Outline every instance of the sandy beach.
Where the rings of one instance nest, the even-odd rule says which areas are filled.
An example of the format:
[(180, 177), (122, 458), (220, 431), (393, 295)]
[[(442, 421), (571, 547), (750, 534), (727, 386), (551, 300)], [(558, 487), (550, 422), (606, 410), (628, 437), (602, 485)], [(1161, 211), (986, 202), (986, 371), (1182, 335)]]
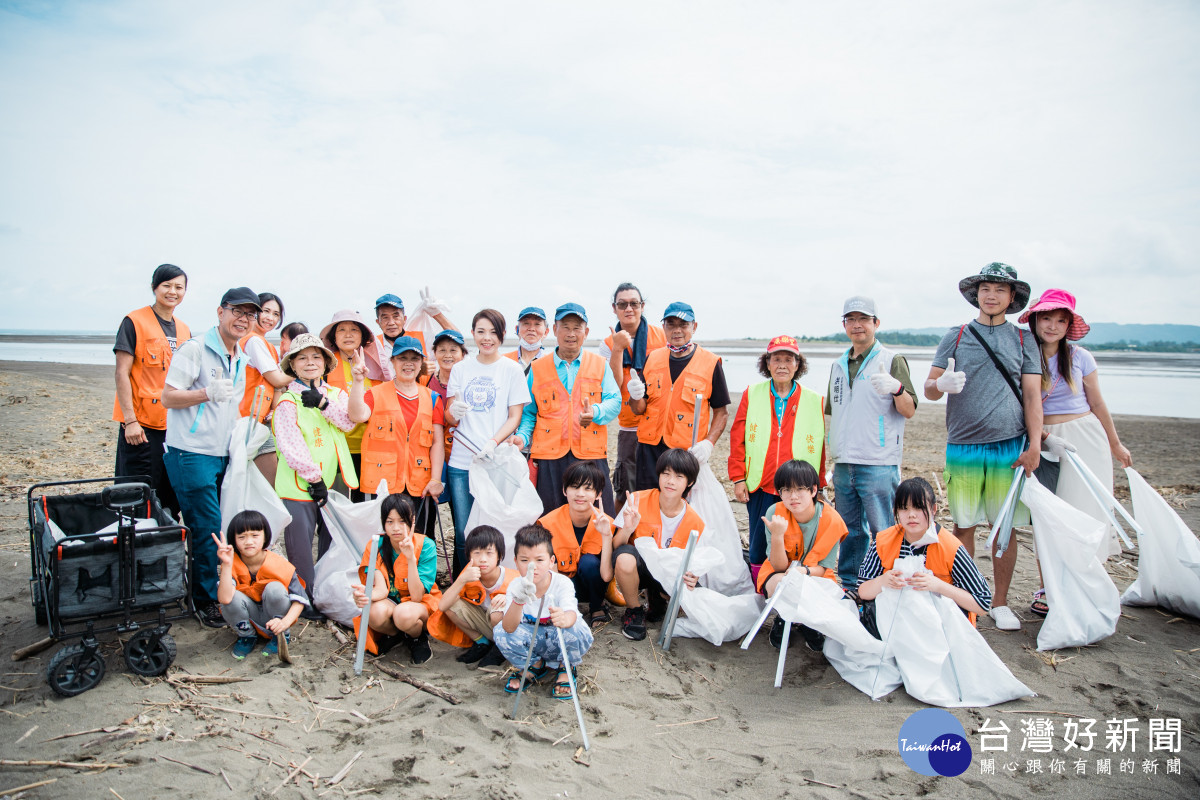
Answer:
[[(293, 666), (254, 653), (242, 663), (231, 659), (232, 632), (207, 630), (191, 619), (174, 624), (179, 656), (166, 678), (144, 679), (126, 671), (115, 634), (103, 637), (109, 673), (98, 687), (75, 698), (61, 699), (48, 688), (43, 672), (59, 645), (19, 662), (6, 659), (0, 683), (0, 745), (5, 760), (91, 761), (121, 765), (102, 772), (43, 766), (0, 766), (0, 795), (16, 787), (54, 780), (26, 791), (28, 797), (295, 797), (394, 796), (507, 799), (567, 797), (1027, 797), (1034, 792), (1069, 798), (1131, 796), (1142, 798), (1195, 797), (1200, 777), (1200, 622), (1151, 608), (1124, 609), (1116, 634), (1094, 646), (1036, 653), (1037, 619), (1026, 611), (1038, 578), (1028, 530), (1022, 532), (1011, 605), (1027, 622), (1019, 633), (1003, 633), (983, 619), (979, 630), (1005, 664), (1039, 696), (988, 709), (952, 710), (976, 750), (974, 763), (960, 778), (926, 777), (908, 770), (897, 753), (897, 733), (907, 716), (924, 706), (899, 690), (877, 703), (844, 682), (822, 656), (795, 645), (790, 651), (782, 689), (772, 688), (777, 653), (761, 635), (748, 651), (679, 638), (665, 655), (654, 644), (657, 625), (644, 642), (628, 642), (615, 621), (602, 629), (581, 668), (582, 702), (593, 749), (584, 754), (571, 703), (551, 700), (546, 686), (534, 687), (523, 701), (519, 720), (507, 719), (513, 698), (502, 691), (501, 670), (469, 670), (454, 661), (455, 649), (434, 642), (434, 659), (415, 668), (401, 647), (379, 662), (454, 694), (458, 706), (396, 679), (372, 663), (356, 678), (352, 650), (324, 626), (300, 622), (292, 641)], [(0, 582), (4, 654), (44, 638), (30, 607), (26, 488), (35, 482), (111, 475), (116, 433), (112, 407), (112, 367), (0, 361), (0, 554), (8, 558)], [(1140, 473), (1172, 503), (1193, 530), (1200, 530), (1200, 420), (1119, 416), (1116, 423)], [(907, 428), (904, 475), (941, 476), (945, 435), (941, 406), (921, 408)], [(1095, 719), (1098, 736), (1084, 775), (1074, 775), (1077, 750), (1064, 753), (1063, 724), (1079, 718)], [(1148, 719), (1182, 719), (1182, 750), (1176, 754), (1148, 751)], [(1053, 754), (1021, 752), (1023, 720), (1048, 717), (1056, 727)], [(1106, 752), (1103, 730), (1107, 719), (1137, 720), (1136, 752)], [(1012, 731), (1006, 753), (979, 753), (979, 730), (986, 720), (1005, 722)], [(1137, 555), (1128, 552), (1107, 562), (1111, 576), (1122, 591), (1136, 576)], [(248, 677), (246, 682), (196, 685), (187, 676)], [(710, 463), (723, 480), (729, 444), (725, 438)], [(344, 779), (332, 788), (326, 781), (362, 751)], [(1112, 758), (1112, 775), (1096, 775), (1096, 759)], [(983, 756), (996, 757), (996, 775), (980, 774)], [(1167, 774), (1166, 759), (1176, 757), (1182, 774)], [(1135, 759), (1133, 774), (1120, 773), (1120, 760)], [(990, 580), (992, 566), (979, 554), (976, 561)], [(1051, 771), (1054, 757), (1067, 760), (1065, 772)], [(1032, 758), (1041, 758), (1041, 771), (1026, 771)], [(1122, 475), (1117, 496), (1128, 499)], [(744, 526), (745, 507), (734, 505)]]

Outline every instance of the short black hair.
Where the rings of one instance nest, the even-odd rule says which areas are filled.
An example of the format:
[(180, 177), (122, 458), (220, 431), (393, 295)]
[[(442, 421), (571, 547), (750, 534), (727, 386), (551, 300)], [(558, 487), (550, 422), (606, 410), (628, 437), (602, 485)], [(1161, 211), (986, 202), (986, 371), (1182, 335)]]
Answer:
[(410, 528), (415, 527), (415, 507), (409, 498), (401, 494), (389, 494), (383, 500), (380, 507), (381, 523), (381, 529), (385, 526), (388, 518), (393, 510), (399, 513), (401, 518)]
[(639, 298), (639, 302), (644, 302), (644, 298), (640, 289), (632, 283), (628, 282), (623, 282), (615, 289), (612, 301), (615, 305), (617, 296), (624, 291), (637, 291)]
[(661, 454), (656, 463), (656, 478), (668, 469), (685, 476), (687, 480), (687, 486), (683, 494), (684, 500), (688, 497), (698, 478), (700, 467), (698, 459), (687, 450), (679, 448), (672, 448)]
[(158, 285), (178, 277), (183, 277), (186, 288), (187, 282), (187, 276), (184, 270), (172, 264), (161, 264), (154, 270), (151, 280), (151, 284), (152, 290), (157, 288)]
[[(781, 352), (794, 357), (797, 361), (798, 368), (792, 377), (793, 382), (808, 373), (808, 364), (807, 360), (803, 354), (798, 355), (785, 350)], [(773, 379), (773, 375), (769, 368), (769, 363), (772, 353), (763, 353), (759, 358), (757, 366), (759, 374), (768, 379)]]
[(815, 493), (819, 487), (819, 475), (816, 468), (810, 462), (793, 459), (781, 465), (777, 470), (773, 481), (777, 495), (784, 489), (809, 489)]
[(910, 507), (924, 512), (928, 520), (932, 523), (936, 506), (936, 496), (932, 487), (923, 477), (914, 477), (905, 480), (898, 485), (893, 502), (893, 512), (896, 516), (900, 510)]
[(503, 343), (506, 331), (506, 323), (504, 315), (498, 310), (490, 308), (485, 308), (476, 313), (472, 319), (471, 327), (472, 331), (480, 319), (486, 319), (492, 324), (498, 339), (501, 344)]
[(598, 493), (602, 492), (607, 482), (607, 470), (596, 461), (576, 461), (567, 468), (562, 477), (562, 488), (581, 488), (590, 489)]
[(534, 548), (544, 545), (552, 559), (554, 557), (553, 538), (551, 532), (539, 524), (525, 525), (516, 532), (514, 543), (514, 557), (523, 548)]
[(260, 309), (267, 302), (272, 300), (278, 304), (280, 311), (280, 319), (275, 328), (282, 327), (285, 312), (285, 308), (282, 300), (275, 294), (268, 292), (258, 293)]
[(296, 321), (283, 326), (280, 332), (281, 338), (285, 336), (290, 339), (294, 339), (301, 334), (310, 332), (306, 324)]
[(498, 559), (503, 560), (506, 548), (503, 534), (495, 527), (488, 525), (479, 525), (470, 531), (466, 538), (465, 546), (468, 556), (476, 550), (484, 550), (489, 547), (494, 547), (497, 553)]
[(263, 548), (265, 549), (270, 546), (272, 539), (272, 532), (268, 520), (260, 511), (248, 509), (238, 513), (231, 519), (226, 532), (227, 543), (236, 548), (236, 535), (249, 531), (262, 530), (265, 536)]

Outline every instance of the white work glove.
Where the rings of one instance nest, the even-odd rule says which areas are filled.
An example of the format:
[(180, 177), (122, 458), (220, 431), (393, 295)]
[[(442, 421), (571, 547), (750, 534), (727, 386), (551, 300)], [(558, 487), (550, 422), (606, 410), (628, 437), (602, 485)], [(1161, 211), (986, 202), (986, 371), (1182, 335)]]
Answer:
[(713, 443), (706, 439), (701, 439), (688, 450), (693, 454), (702, 465), (707, 463), (713, 451)]
[(506, 593), (511, 603), (527, 605), (536, 602), (537, 598), (536, 593), (536, 586), (532, 581), (525, 577), (517, 577), (512, 580), (509, 585)]
[(460, 399), (455, 399), (450, 405), (449, 411), (455, 419), (461, 422), (470, 410), (470, 406), (464, 401)]
[(935, 385), (938, 390), (946, 394), (956, 394), (961, 392), (966, 382), (966, 376), (964, 372), (955, 372), (955, 360), (950, 358), (945, 372), (937, 378)]
[(635, 371), (631, 370), (629, 378), (626, 384), (626, 388), (630, 399), (635, 400), (645, 399), (646, 393), (646, 385), (637, 375)]
[(874, 391), (881, 397), (893, 396), (900, 390), (902, 385), (900, 381), (887, 372), (881, 359), (878, 363), (878, 369), (876, 373), (869, 376), (868, 379)]
[(434, 317), (448, 313), (449, 309), (448, 305), (433, 296), (428, 286), (426, 286), (419, 292), (420, 300), (424, 303), (429, 314)]
[(493, 458), (497, 446), (495, 440), (489, 439), (482, 447), (480, 451), (474, 456), (473, 460), (475, 463), (484, 462), (490, 462)]
[(1065, 458), (1067, 452), (1076, 452), (1077, 448), (1065, 439), (1057, 435), (1049, 434), (1044, 438), (1042, 446), (1043, 449), (1060, 460)]
[(205, 390), (208, 400), (214, 403), (222, 403), (231, 399), (234, 394), (234, 381), (227, 379), (218, 379), (213, 381), (207, 386)]

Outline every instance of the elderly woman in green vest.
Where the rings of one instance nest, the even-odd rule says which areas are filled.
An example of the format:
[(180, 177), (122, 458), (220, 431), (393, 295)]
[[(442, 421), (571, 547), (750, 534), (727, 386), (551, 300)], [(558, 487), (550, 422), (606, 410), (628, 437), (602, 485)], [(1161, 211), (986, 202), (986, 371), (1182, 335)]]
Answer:
[[(294, 338), (280, 365), (282, 371), (293, 379), (282, 395), (273, 417), (273, 427), (280, 459), (274, 488), (293, 518), (284, 532), (287, 555), (311, 595), (314, 571), (312, 548), (314, 530), (318, 532), (318, 557), (328, 549), (331, 539), (320, 510), (327, 500), (329, 487), (340, 472), (347, 486), (357, 488), (358, 481), (344, 433), (356, 427), (348, 415), (348, 392), (325, 382), (325, 378), (337, 363), (334, 354), (312, 333), (304, 333)], [(352, 377), (353, 385), (360, 389), (366, 373), (365, 361), (360, 355), (355, 361)]]
[(807, 363), (794, 337), (784, 335), (773, 338), (758, 363), (759, 372), (769, 380), (750, 386), (743, 392), (731, 431), (728, 475), (734, 486), (735, 500), (746, 503), (749, 520), (749, 553), (752, 576), (756, 582), (759, 569), (766, 558), (767, 541), (763, 516), (772, 505), (781, 501), (775, 489), (774, 479), (777, 468), (793, 459), (807, 461), (815, 467), (824, 486), (824, 435), (823, 396), (799, 384), (798, 379), (807, 372)]

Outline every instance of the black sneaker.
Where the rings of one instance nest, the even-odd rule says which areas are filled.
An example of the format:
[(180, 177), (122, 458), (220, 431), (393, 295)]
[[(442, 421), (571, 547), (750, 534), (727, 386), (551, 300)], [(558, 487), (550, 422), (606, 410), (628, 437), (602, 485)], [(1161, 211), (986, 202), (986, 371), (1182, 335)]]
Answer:
[(221, 607), (219, 603), (213, 602), (199, 609), (196, 613), (199, 620), (203, 626), (217, 629), (227, 627), (227, 624), (221, 613)]
[(501, 650), (493, 643), (488, 652), (483, 658), (478, 661), (478, 666), (483, 667), (490, 667), (499, 666), (505, 664), (507, 660)]
[(780, 650), (782, 643), (785, 621), (781, 617), (776, 616), (769, 635), (769, 642), (775, 649)]
[(472, 664), (478, 662), (488, 654), (494, 645), (489, 641), (485, 640), (481, 642), (475, 642), (467, 649), (455, 658), (459, 663)]
[(822, 652), (826, 637), (818, 631), (801, 624), (799, 627), (805, 641), (805, 643), (809, 650), (820, 653)]
[(638, 641), (645, 639), (646, 635), (646, 617), (644, 609), (640, 607), (629, 608), (624, 612), (622, 620), (622, 632), (625, 637), (631, 640)]
[(409, 646), (412, 662), (415, 664), (421, 664), (426, 662), (432, 658), (432, 652), (428, 640), (428, 634), (423, 631), (419, 636), (410, 638)]

